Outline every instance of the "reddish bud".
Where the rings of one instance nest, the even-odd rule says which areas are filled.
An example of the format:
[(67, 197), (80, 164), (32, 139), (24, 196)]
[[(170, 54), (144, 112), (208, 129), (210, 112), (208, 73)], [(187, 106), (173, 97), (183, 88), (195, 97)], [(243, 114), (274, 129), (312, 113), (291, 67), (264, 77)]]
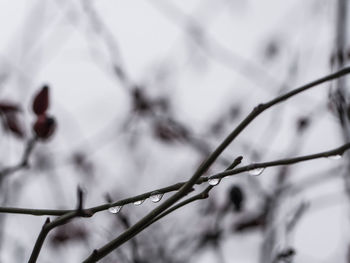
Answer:
[(33, 129), (38, 138), (43, 139), (47, 139), (52, 135), (55, 130), (56, 124), (55, 120), (53, 117), (49, 117), (45, 115), (39, 115), (37, 119), (33, 126)]
[(48, 86), (45, 85), (41, 90), (35, 97), (33, 103), (33, 110), (35, 114), (39, 116), (40, 115), (45, 114), (46, 110), (48, 109), (49, 103), (49, 93), (48, 95), (49, 90)]

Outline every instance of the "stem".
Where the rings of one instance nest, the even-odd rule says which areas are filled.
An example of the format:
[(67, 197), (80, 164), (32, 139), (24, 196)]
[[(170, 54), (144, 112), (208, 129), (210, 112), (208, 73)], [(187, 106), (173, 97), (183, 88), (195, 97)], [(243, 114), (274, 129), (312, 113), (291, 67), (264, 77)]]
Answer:
[(79, 215), (78, 211), (76, 212), (71, 212), (59, 217), (53, 221), (51, 223), (49, 219), (49, 218), (46, 220), (38, 237), (35, 244), (33, 249), (29, 260), (28, 263), (35, 263), (38, 257), (46, 237), (51, 230), (56, 227), (60, 225), (62, 225), (66, 223), (73, 218)]
[(330, 156), (339, 155), (341, 155), (346, 151), (350, 149), (350, 143), (346, 144), (332, 150), (327, 151), (319, 153), (308, 155), (292, 158), (276, 160), (276, 161), (258, 163), (252, 164), (235, 169), (228, 170), (214, 175), (209, 178), (219, 178), (221, 179), (225, 177), (230, 176), (244, 172), (245, 172), (259, 168), (264, 168), (283, 165), (290, 165), (310, 160), (321, 158), (326, 158)]

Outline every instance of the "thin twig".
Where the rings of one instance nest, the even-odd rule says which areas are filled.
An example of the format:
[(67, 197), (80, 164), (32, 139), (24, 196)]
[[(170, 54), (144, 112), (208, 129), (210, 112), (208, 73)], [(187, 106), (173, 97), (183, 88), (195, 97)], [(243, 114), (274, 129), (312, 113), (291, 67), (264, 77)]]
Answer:
[(75, 211), (67, 213), (55, 219), (54, 221), (50, 222), (50, 218), (47, 218), (37, 239), (28, 263), (35, 263), (38, 257), (45, 240), (49, 232), (56, 227), (65, 224), (72, 219), (76, 217), (88, 217), (93, 215), (89, 214), (83, 207), (84, 195), (83, 191), (79, 186), (77, 189), (77, 199), (78, 203), (77, 208)]
[(305, 213), (309, 207), (309, 204), (305, 202), (302, 202), (293, 213), (293, 217), (289, 221), (286, 226), (286, 229), (287, 233), (291, 232), (295, 227), (300, 220), (301, 218)]
[(4, 169), (0, 171), (0, 180), (4, 178), (4, 177), (14, 173), (24, 168), (28, 167), (28, 163), (30, 155), (32, 152), (34, 148), (38, 138), (34, 137), (30, 139), (29, 139), (26, 145), (22, 156), (21, 159), (18, 164), (5, 168)]
[(19, 214), (27, 215), (42, 216), (61, 216), (65, 214), (73, 211), (74, 210), (55, 209), (35, 209), (25, 208), (7, 207), (0, 207), (0, 213)]
[[(150, 225), (159, 220), (165, 216), (182, 207), (188, 204), (197, 200), (200, 200), (205, 199), (209, 197), (209, 193), (214, 186), (210, 185), (204, 189), (202, 192), (187, 199), (173, 206), (155, 218), (149, 225)], [(236, 158), (232, 163), (226, 170), (232, 169), (239, 165), (240, 164), (242, 160), (242, 156), (240, 156)]]
[(293, 158), (276, 160), (276, 161), (258, 163), (252, 164), (235, 169), (225, 171), (214, 175), (209, 178), (212, 179), (217, 178), (221, 179), (225, 177), (230, 176), (244, 172), (245, 172), (261, 168), (263, 169), (269, 167), (285, 165), (291, 165), (302, 162), (315, 159), (322, 158), (326, 158), (331, 156), (340, 155), (341, 155), (346, 151), (350, 149), (350, 143), (347, 143), (340, 147), (336, 148), (332, 150), (314, 154), (302, 156)]
[(78, 215), (79, 213), (75, 211), (75, 212), (68, 213), (61, 216), (51, 222), (48, 220), (46, 220), (38, 237), (35, 244), (33, 249), (29, 260), (28, 263), (35, 263), (38, 257), (46, 237), (51, 230), (56, 227), (64, 224), (70, 220)]
[[(98, 212), (104, 211), (111, 207), (118, 206), (122, 206), (128, 204), (134, 203), (136, 201), (143, 200), (148, 198), (155, 192), (162, 193), (162, 194), (171, 192), (179, 190), (186, 182), (181, 182), (165, 187), (154, 190), (138, 195), (117, 201), (112, 203), (108, 203), (90, 208), (84, 209), (85, 212), (89, 212), (90, 214), (94, 214)], [(0, 213), (22, 214), (26, 215), (43, 216), (61, 216), (67, 213), (70, 213), (76, 210), (60, 209), (36, 209), (24, 208), (4, 207), (0, 207)], [(201, 177), (195, 184), (201, 184), (208, 181), (208, 177)]]

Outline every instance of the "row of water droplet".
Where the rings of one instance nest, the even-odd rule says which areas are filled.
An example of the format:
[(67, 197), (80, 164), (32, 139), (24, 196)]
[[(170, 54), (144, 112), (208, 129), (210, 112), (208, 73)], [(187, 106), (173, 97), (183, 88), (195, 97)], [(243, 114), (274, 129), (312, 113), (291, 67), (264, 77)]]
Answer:
[[(159, 202), (162, 198), (164, 194), (159, 192), (155, 192), (151, 194), (149, 198), (153, 203), (155, 203)], [(264, 171), (264, 168), (257, 168), (250, 171), (248, 172), (252, 175), (258, 176), (259, 175)], [(209, 185), (215, 186), (219, 184), (221, 180), (222, 179), (217, 178), (213, 178), (208, 180)], [(122, 206), (113, 206), (115, 207), (110, 207), (109, 210), (110, 213), (117, 214), (122, 208)], [(146, 199), (141, 199), (143, 200), (138, 200), (133, 203), (136, 206), (138, 206), (142, 204)]]
[[(251, 175), (258, 176), (262, 174), (265, 168), (255, 168), (257, 169), (253, 169), (249, 171), (250, 176)], [(209, 184), (210, 185), (215, 186), (219, 184), (221, 180), (220, 178), (209, 178), (208, 182)]]
[[(160, 202), (162, 198), (164, 194), (165, 193), (157, 192), (158, 191), (151, 193), (149, 199), (154, 203)], [(248, 171), (250, 175), (257, 176), (261, 175), (265, 169), (266, 168), (256, 168), (249, 171)], [(218, 185), (222, 179), (218, 178), (209, 178), (208, 180), (208, 184), (214, 186)], [(110, 213), (117, 214), (122, 208), (122, 206), (113, 206), (115, 207), (111, 207), (108, 209)], [(338, 160), (342, 158), (342, 155), (338, 154), (337, 155), (333, 155), (328, 157), (327, 158), (331, 160)], [(134, 202), (133, 204), (136, 206), (143, 204), (146, 199), (142, 199)]]
[[(162, 198), (164, 194), (165, 193), (156, 192), (152, 192), (149, 198), (153, 203), (155, 203), (159, 202)], [(123, 206), (114, 206), (109, 208), (108, 211), (113, 214), (117, 214), (121, 210)], [(138, 200), (133, 203), (136, 206), (138, 206), (144, 203), (146, 199), (140, 199), (142, 200)]]

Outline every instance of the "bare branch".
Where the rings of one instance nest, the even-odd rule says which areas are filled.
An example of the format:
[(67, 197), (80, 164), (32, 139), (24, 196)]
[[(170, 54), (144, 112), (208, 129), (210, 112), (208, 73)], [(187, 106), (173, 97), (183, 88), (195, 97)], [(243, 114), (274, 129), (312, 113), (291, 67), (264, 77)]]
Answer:
[(37, 239), (28, 263), (35, 263), (38, 257), (46, 237), (51, 230), (58, 226), (65, 224), (75, 217), (88, 217), (92, 215), (87, 211), (89, 210), (83, 210), (83, 192), (82, 190), (79, 186), (77, 191), (78, 195), (78, 205), (76, 210), (71, 212), (69, 212), (55, 219), (54, 221), (50, 222), (50, 218), (47, 218)]
[(304, 85), (274, 99), (264, 104), (261, 104), (254, 108), (252, 112), (234, 129), (212, 153), (207, 159), (197, 170), (186, 184), (177, 192), (156, 208), (148, 213), (148, 214), (127, 230), (125, 231), (115, 239), (111, 241), (90, 255), (84, 262), (95, 262), (105, 256), (143, 230), (146, 225), (163, 212), (187, 194), (192, 187), (203, 174), (215, 161), (232, 141), (260, 114), (267, 109), (300, 93), (325, 82), (335, 79), (350, 73), (350, 66), (335, 73), (328, 75)]
[[(206, 198), (208, 193), (212, 188), (211, 186), (207, 187), (204, 191), (199, 194), (188, 199), (168, 210), (167, 209), (188, 193), (192, 188), (194, 184), (201, 184), (209, 179), (205, 177), (201, 177), (206, 170), (210, 167), (229, 144), (259, 115), (267, 109), (287, 99), (319, 84), (326, 82), (350, 73), (350, 68), (346, 68), (342, 70), (319, 79), (300, 87), (274, 99), (267, 103), (258, 105), (227, 137), (198, 169), (188, 181), (179, 183), (163, 188), (156, 190), (162, 193), (173, 191), (178, 191), (163, 203), (152, 211), (137, 223), (128, 229), (118, 237), (100, 249), (95, 251), (83, 262), (94, 262), (102, 258), (116, 248), (140, 232), (149, 225), (175, 210), (183, 206), (196, 200)], [(46, 223), (40, 233), (33, 251), (30, 262), (35, 262), (46, 236), (50, 230), (59, 225), (64, 224), (74, 217), (83, 216), (91, 216), (96, 213), (117, 205), (123, 205), (143, 199), (148, 198), (154, 191), (153, 191), (119, 201), (98, 206), (87, 209), (82, 209), (82, 194), (79, 195), (78, 210), (50, 210), (11, 208), (0, 208), (0, 212), (5, 213), (16, 213), (36, 215), (59, 215), (59, 217), (51, 223)], [(258, 168), (263, 168), (280, 165), (289, 165), (304, 161), (341, 154), (350, 148), (349, 143), (330, 151), (299, 157), (249, 165), (241, 168), (228, 170), (210, 177), (213, 178), (222, 178), (227, 176), (244, 172)], [(28, 143), (20, 166), (26, 166), (30, 153), (34, 146), (35, 138)], [(2, 175), (7, 174), (15, 168), (2, 171)], [(234, 161), (230, 168), (236, 165)]]
[(79, 214), (76, 211), (74, 212), (68, 213), (59, 217), (53, 221), (51, 223), (49, 219), (50, 218), (47, 218), (37, 239), (32, 252), (29, 260), (28, 263), (35, 263), (38, 257), (46, 237), (51, 230), (56, 227), (60, 225), (64, 224)]
[[(230, 168), (236, 166), (235, 163), (239, 157), (229, 167), (230, 169), (212, 176), (209, 178), (217, 178), (221, 179), (225, 177), (234, 175), (256, 169), (257, 168), (264, 168), (283, 165), (291, 165), (302, 162), (320, 158), (323, 158), (343, 153), (350, 148), (350, 143), (329, 151), (287, 159), (283, 159), (269, 162), (257, 163), (234, 169)], [(85, 213), (89, 216), (99, 212), (104, 211), (111, 207), (124, 205), (133, 203), (137, 201), (149, 198), (156, 191), (163, 194), (179, 190), (187, 182), (180, 182), (172, 185), (154, 190), (138, 195), (117, 201), (112, 203), (108, 203), (101, 205), (85, 209), (83, 209), (83, 213)], [(0, 213), (22, 214), (40, 216), (61, 216), (68, 213), (74, 212), (76, 210), (58, 209), (34, 209), (24, 208), (4, 207), (0, 207)], [(196, 184), (200, 185), (201, 184), (208, 181), (209, 177), (202, 177), (197, 180)]]
[(314, 154), (303, 156), (293, 158), (276, 160), (276, 161), (267, 162), (259, 163), (252, 164), (235, 169), (225, 171), (214, 175), (209, 178), (212, 179), (217, 178), (221, 179), (225, 177), (230, 176), (244, 172), (250, 171), (259, 168), (264, 168), (276, 166), (287, 165), (291, 165), (302, 162), (315, 159), (322, 158), (326, 158), (331, 156), (340, 155), (341, 155), (346, 151), (350, 149), (350, 142), (332, 150)]
[(5, 168), (4, 169), (0, 171), (0, 180), (4, 178), (4, 177), (14, 173), (24, 168), (28, 167), (28, 163), (30, 155), (32, 152), (34, 148), (37, 141), (37, 139), (36, 137), (32, 137), (27, 143), (24, 151), (20, 161), (19, 162), (19, 163), (13, 166)]
[(25, 208), (5, 207), (0, 207), (0, 213), (19, 214), (29, 215), (40, 216), (60, 216), (73, 211), (73, 210), (53, 209), (35, 209)]

